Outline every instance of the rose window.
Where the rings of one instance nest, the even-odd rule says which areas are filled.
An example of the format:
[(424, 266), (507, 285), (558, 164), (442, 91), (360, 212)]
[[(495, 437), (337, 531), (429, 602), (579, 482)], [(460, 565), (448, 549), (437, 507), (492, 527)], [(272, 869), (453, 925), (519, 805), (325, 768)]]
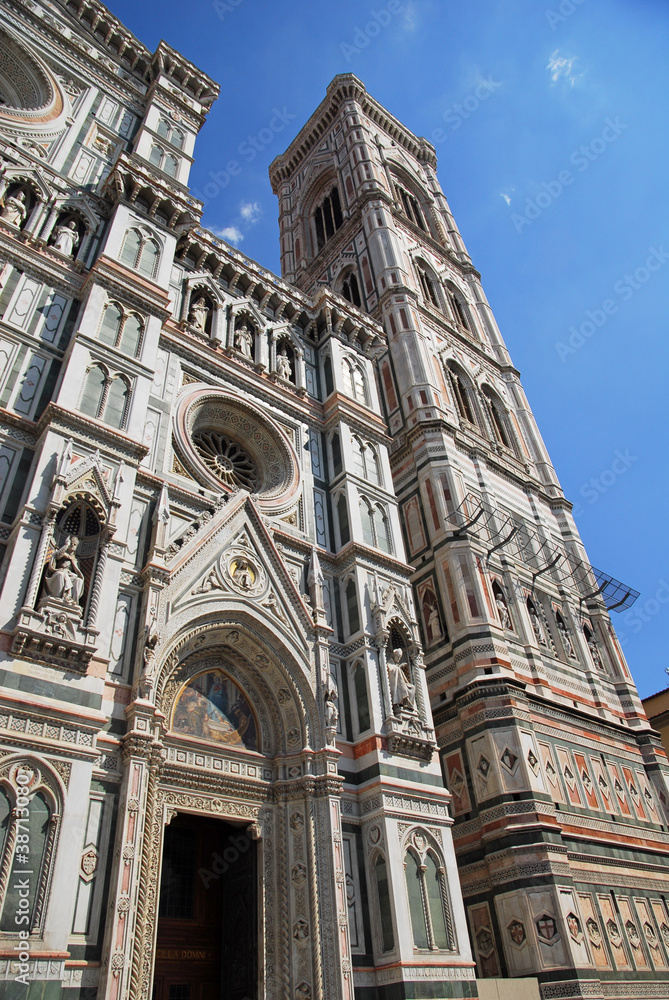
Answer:
[(239, 444), (224, 434), (216, 431), (200, 430), (193, 435), (193, 443), (209, 470), (224, 483), (233, 488), (241, 488), (253, 493), (258, 485), (258, 474), (255, 464)]

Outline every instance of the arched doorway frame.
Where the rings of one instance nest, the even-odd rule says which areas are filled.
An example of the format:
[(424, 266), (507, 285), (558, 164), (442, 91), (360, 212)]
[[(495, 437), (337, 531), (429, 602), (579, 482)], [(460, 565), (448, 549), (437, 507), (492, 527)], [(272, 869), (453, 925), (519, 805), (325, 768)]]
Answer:
[[(154, 704), (137, 698), (128, 709), (130, 728), (123, 742), (124, 773), (116, 880), (115, 920), (110, 921), (103, 972), (107, 985), (106, 1000), (150, 1000), (153, 975), (160, 877), (165, 825), (179, 812), (246, 822), (259, 842), (261, 948), (258, 958), (262, 1000), (296, 995), (303, 1000), (353, 997), (346, 913), (344, 870), (341, 841), (340, 780), (337, 773), (336, 752), (328, 743), (315, 695), (315, 664), (294, 655), (268, 624), (238, 607), (231, 622), (219, 604), (214, 612), (206, 607), (188, 629), (164, 641)], [(169, 724), (176, 697), (189, 678), (216, 664), (252, 699), (259, 721), (262, 754), (171, 734)], [(336, 939), (319, 931), (324, 918), (339, 913), (340, 933)]]

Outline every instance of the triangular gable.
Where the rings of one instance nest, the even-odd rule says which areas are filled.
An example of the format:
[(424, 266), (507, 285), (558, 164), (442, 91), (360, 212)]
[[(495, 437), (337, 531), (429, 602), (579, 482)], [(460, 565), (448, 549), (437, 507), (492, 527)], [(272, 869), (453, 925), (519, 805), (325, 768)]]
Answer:
[(273, 626), (288, 633), (304, 648), (314, 626), (312, 616), (283, 561), (251, 498), (243, 493), (219, 509), (207, 524), (188, 540), (168, 565), (171, 578), (162, 598), (170, 605), (170, 615), (180, 615), (187, 609), (197, 616), (198, 607), (219, 599), (246, 602), (256, 615), (265, 616)]

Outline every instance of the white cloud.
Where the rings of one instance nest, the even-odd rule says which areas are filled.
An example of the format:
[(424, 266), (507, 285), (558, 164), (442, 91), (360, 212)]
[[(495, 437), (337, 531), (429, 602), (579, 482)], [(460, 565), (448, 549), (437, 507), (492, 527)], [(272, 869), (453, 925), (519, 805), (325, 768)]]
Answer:
[(253, 225), (258, 222), (262, 215), (262, 208), (258, 202), (242, 202), (239, 207), (240, 215), (242, 220), (249, 225)]
[(413, 32), (417, 29), (418, 18), (416, 6), (414, 0), (410, 0), (404, 11), (403, 24), (404, 29), (409, 32)]
[(550, 57), (546, 69), (550, 72), (552, 85), (556, 85), (561, 79), (565, 79), (573, 87), (581, 74), (574, 73), (574, 65), (577, 60), (576, 56), (566, 57), (559, 54), (559, 50), (555, 50)]
[(221, 239), (233, 244), (236, 244), (242, 241), (244, 237), (241, 231), (236, 226), (230, 226), (219, 229), (212, 229), (213, 234)]

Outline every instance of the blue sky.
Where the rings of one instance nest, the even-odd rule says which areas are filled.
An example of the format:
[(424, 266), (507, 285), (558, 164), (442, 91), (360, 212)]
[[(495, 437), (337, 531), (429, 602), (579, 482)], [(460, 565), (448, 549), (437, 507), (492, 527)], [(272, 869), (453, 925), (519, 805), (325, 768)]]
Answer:
[[(277, 206), (268, 181), (268, 164), (284, 149), (323, 98), (327, 84), (337, 72), (355, 72), (373, 96), (416, 133), (436, 145), (440, 180), (511, 352), (566, 493), (576, 505), (576, 519), (592, 563), (642, 592), (634, 610), (613, 617), (642, 697), (667, 686), (669, 605), (667, 489), (667, 317), (669, 313), (669, 200), (667, 196), (669, 58), (669, 5), (663, 0), (389, 0), (379, 2), (300, 0), (192, 0), (189, 6), (175, 0), (112, 0), (108, 6), (151, 49), (163, 37), (221, 84), (221, 93), (199, 138), (191, 184), (206, 196), (204, 225), (230, 234), (247, 255), (278, 271)], [(226, 167), (231, 160), (240, 165), (231, 176)]]

